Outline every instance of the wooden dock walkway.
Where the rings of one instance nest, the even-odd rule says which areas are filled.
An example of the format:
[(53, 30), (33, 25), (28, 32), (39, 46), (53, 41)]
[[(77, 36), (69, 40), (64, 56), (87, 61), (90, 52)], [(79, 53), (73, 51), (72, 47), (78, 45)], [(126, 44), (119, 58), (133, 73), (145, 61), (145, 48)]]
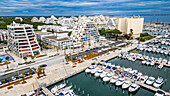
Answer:
[(42, 86), (43, 93), (47, 96), (56, 96), (52, 94), (47, 88), (43, 87)]

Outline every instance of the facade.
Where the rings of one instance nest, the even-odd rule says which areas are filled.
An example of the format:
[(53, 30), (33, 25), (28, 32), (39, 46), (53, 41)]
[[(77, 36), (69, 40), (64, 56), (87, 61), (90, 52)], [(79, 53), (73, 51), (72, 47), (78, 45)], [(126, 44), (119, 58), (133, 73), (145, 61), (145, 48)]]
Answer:
[(91, 42), (95, 42), (99, 41), (99, 34), (97, 26), (97, 24), (93, 21), (88, 20), (84, 21), (80, 20), (77, 25), (78, 26), (75, 26), (70, 37), (71, 37), (72, 40), (78, 42), (82, 42), (87, 41), (93, 43)]
[(8, 30), (8, 46), (9, 50), (10, 50), (20, 57), (33, 56), (35, 55), (37, 51), (40, 53), (40, 47), (38, 43), (34, 32), (33, 27), (32, 25), (24, 24), (18, 24), (14, 22), (13, 23), (13, 24), (7, 26)]
[(51, 36), (50, 35), (46, 36), (43, 36), (42, 39), (45, 43), (50, 44), (54, 46), (59, 46), (61, 50), (62, 49), (67, 48), (71, 48), (72, 43), (72, 39), (71, 41), (70, 38), (68, 36), (68, 32), (66, 31), (62, 32), (57, 32), (53, 34), (55, 35)]
[(62, 26), (73, 27), (74, 26), (74, 22), (72, 18), (64, 18), (59, 20), (58, 19), (58, 23), (62, 25)]
[(39, 20), (39, 22), (43, 22), (43, 24), (46, 20), (45, 17), (40, 17)]
[(7, 40), (8, 36), (7, 38), (7, 31), (5, 30), (0, 30), (0, 41), (1, 41)]
[(127, 17), (123, 18), (119, 18), (118, 21), (118, 28), (123, 34), (127, 34), (131, 33), (130, 31), (132, 28), (133, 32), (133, 35), (140, 35), (140, 32), (141, 34), (143, 30), (143, 26), (144, 18), (136, 17)]

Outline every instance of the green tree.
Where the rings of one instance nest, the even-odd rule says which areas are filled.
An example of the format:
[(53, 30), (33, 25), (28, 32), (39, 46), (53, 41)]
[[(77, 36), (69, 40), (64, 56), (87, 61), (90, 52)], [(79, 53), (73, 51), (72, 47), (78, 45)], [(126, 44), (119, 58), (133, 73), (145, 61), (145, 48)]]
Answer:
[(43, 48), (48, 49), (47, 45), (43, 45)]
[(54, 30), (52, 29), (51, 33), (52, 31), (52, 34), (54, 34)]
[(2, 60), (4, 59), (0, 59), (0, 63), (2, 63)]
[(8, 62), (7, 61), (8, 61), (10, 57), (8, 56), (5, 58), (6, 60), (7, 63), (6, 64), (7, 66), (7, 70), (9, 67), (8, 66)]
[(43, 67), (41, 69), (43, 72), (44, 77), (45, 75), (45, 68)]
[(106, 34), (105, 29), (106, 28), (101, 28), (103, 29), (99, 29), (99, 33), (102, 35)]
[(23, 57), (23, 58), (25, 61), (26, 63), (27, 57)]
[(39, 51), (34, 52), (37, 54), (39, 54)]
[(3, 43), (6, 44), (7, 44), (7, 40), (4, 40)]
[(31, 69), (29, 69), (29, 75), (33, 74), (32, 73)]
[(23, 83), (24, 81), (25, 73), (23, 72), (21, 73), (23, 78)]
[(56, 46), (57, 54), (60, 54), (58, 53), (59, 49), (59, 46)]
[(34, 61), (35, 56), (31, 56), (31, 59)]
[(12, 82), (12, 76), (11, 76), (9, 78)]
[(42, 67), (38, 67), (37, 72), (38, 77), (40, 78), (41, 68)]
[(68, 62), (69, 58), (68, 54), (64, 56), (66, 57), (65, 58), (66, 62)]
[(117, 29), (115, 29), (110, 32), (115, 35), (115, 40), (117, 40), (118, 35), (123, 33), (121, 32)]
[(68, 31), (68, 36), (71, 36), (72, 32), (71, 30), (69, 33)]
[(74, 62), (76, 59), (76, 55), (74, 55)]
[(142, 37), (139, 37), (138, 42), (139, 45)]

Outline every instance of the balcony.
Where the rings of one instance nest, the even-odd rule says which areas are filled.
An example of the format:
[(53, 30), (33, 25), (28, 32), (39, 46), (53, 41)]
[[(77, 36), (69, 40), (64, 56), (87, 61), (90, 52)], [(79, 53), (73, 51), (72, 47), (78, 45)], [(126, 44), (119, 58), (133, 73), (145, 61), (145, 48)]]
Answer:
[(16, 30), (15, 33), (24, 33), (24, 31), (22, 30)]
[(31, 42), (29, 43), (32, 44), (33, 44), (37, 42), (33, 41)]
[(26, 37), (16, 37), (16, 39), (26, 39)]
[(30, 46), (28, 45), (19, 45), (19, 48), (26, 47)]
[(35, 50), (39, 48), (40, 47), (34, 47), (36, 48), (32, 48), (32, 50)]
[(32, 51), (29, 49), (23, 49), (25, 50), (20, 50), (19, 52)]

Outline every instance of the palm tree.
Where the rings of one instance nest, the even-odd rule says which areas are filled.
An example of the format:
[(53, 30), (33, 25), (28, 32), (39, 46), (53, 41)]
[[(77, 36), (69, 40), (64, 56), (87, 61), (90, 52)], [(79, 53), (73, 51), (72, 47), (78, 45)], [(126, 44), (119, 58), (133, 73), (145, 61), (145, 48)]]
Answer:
[(7, 70), (9, 67), (8, 66), (8, 62), (7, 61), (8, 61), (10, 57), (8, 56), (4, 59), (8, 60), (5, 62), (7, 62), (6, 64), (7, 66)]
[(88, 43), (89, 46), (89, 50), (90, 49), (91, 43), (89, 41), (89, 45)]
[(41, 69), (43, 71), (44, 77), (45, 75), (45, 68), (43, 66)]
[(31, 56), (31, 59), (34, 61), (35, 56)]
[(37, 74), (40, 79), (41, 68), (40, 66), (37, 70)]
[(31, 69), (29, 69), (29, 75), (33, 74), (32, 73)]
[(12, 82), (12, 76), (11, 76), (9, 78)]
[(65, 57), (67, 64), (69, 59), (68, 53)]
[(81, 59), (83, 60), (84, 59), (84, 55), (82, 53)]
[(57, 54), (58, 56), (59, 52), (58, 54), (59, 48), (59, 46), (56, 46)]
[(25, 61), (26, 63), (27, 57), (23, 57), (23, 58)]
[(73, 54), (74, 52), (74, 43), (73, 45)]
[(132, 37), (133, 40), (132, 34), (133, 36), (133, 29), (130, 29), (130, 39)]
[(74, 57), (74, 63), (76, 59), (76, 58), (75, 54)]
[(21, 73), (23, 78), (23, 83), (24, 81), (24, 79), (25, 73), (23, 72)]
[(141, 37), (139, 37), (138, 41), (138, 45), (139, 43), (140, 45)]

